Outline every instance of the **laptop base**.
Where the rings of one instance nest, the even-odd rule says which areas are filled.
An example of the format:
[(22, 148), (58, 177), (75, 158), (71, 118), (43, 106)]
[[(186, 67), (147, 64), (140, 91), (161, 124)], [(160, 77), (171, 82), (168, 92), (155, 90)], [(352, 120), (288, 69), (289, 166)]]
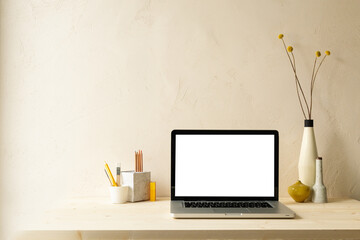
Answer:
[(291, 218), (295, 218), (295, 213), (290, 209), (283, 204), (277, 201), (267, 201), (274, 208), (184, 208), (184, 201), (180, 200), (176, 201), (176, 200), (171, 202), (171, 216), (174, 218), (201, 218), (205, 219), (218, 218), (234, 218), (257, 219), (261, 219), (259, 218), (268, 219)]

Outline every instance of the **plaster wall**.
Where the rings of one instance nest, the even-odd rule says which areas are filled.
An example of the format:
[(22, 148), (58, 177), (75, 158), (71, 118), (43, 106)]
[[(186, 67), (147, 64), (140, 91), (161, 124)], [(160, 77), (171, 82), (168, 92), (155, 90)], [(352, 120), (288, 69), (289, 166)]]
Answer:
[(113, 169), (119, 160), (124, 170), (133, 169), (134, 150), (142, 149), (144, 153), (144, 170), (152, 172), (152, 180), (156, 180), (158, 196), (170, 196), (170, 131), (176, 128), (211, 129), (277, 129), (280, 133), (280, 196), (287, 196), (287, 187), (297, 180), (297, 165), (303, 129), (303, 120), (296, 94), (293, 74), (278, 34), (283, 33), (288, 44), (293, 45), (299, 76), (307, 95), (316, 50), (333, 52), (321, 67), (315, 87), (313, 114), (319, 154), (324, 158), (324, 179), (330, 197), (352, 197), (360, 199), (360, 162), (360, 93), (360, 1), (312, 0), (299, 1), (263, 0), (218, 0), (126, 1), (122, 0), (92, 1), (55, 1), (2, 0), (0, 16), (0, 88), (1, 230), (2, 236), (8, 236), (22, 221), (21, 215), (39, 212), (59, 200), (77, 196), (106, 195), (108, 183), (103, 171), (104, 159)]

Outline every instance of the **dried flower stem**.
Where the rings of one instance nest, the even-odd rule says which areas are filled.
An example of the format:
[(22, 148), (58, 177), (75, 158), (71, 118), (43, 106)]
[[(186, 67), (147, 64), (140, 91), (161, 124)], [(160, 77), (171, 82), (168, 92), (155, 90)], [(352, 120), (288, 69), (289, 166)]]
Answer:
[[(297, 94), (298, 98), (301, 108), (303, 114), (305, 119), (306, 119), (306, 116), (303, 106), (300, 96), (299, 91), (299, 83), (296, 79), (296, 78), (295, 76), (295, 81)], [(294, 54), (291, 52), (293, 60), (294, 71), (295, 70), (296, 72), (296, 66)]]
[(310, 93), (310, 112), (309, 117), (311, 120), (312, 106), (312, 100), (313, 90), (314, 76), (317, 59), (317, 57), (316, 55), (313, 68), (311, 80)]
[(310, 107), (309, 117), (311, 120), (312, 108), (312, 99), (314, 86), (317, 74), (321, 66), (327, 55), (324, 55), (324, 56), (322, 60), (318, 66), (316, 70), (315, 75), (314, 73), (316, 65), (316, 58), (315, 61), (313, 69), (313, 76), (311, 80), (311, 89), (310, 100), (311, 98)]
[(295, 59), (293, 53), (292, 55), (294, 62), (291, 59), (286, 47), (285, 41), (282, 39), (281, 39), (283, 43), (284, 47), (290, 62), (294, 73), (295, 74), (295, 78), (297, 90), (298, 97), (301, 108), (305, 119), (307, 119), (301, 99), (299, 92), (299, 88), (301, 93), (303, 100), (307, 109), (307, 112), (309, 116), (309, 120), (310, 118), (310, 111), (309, 106), (308, 104), (304, 93), (300, 82), (297, 75), (295, 64)]

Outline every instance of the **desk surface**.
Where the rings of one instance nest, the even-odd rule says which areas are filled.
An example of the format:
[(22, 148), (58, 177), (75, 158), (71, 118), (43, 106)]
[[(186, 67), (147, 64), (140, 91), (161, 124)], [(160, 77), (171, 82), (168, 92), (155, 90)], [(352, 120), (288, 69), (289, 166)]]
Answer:
[[(23, 230), (39, 232), (44, 231), (69, 232), (74, 231), (84, 233), (88, 231), (119, 232), (130, 232), (145, 231), (159, 232), (164, 231), (169, 232), (199, 231), (204, 233), (209, 231), (226, 232), (239, 236), (240, 232), (246, 232), (246, 237), (251, 233), (256, 233), (263, 234), (259, 237), (266, 237), (266, 233), (270, 233), (269, 239), (277, 234), (281, 234), (288, 237), (296, 231), (298, 237), (302, 234), (312, 234), (312, 236), (330, 237), (345, 237), (360, 238), (360, 201), (349, 199), (330, 199), (329, 203), (324, 204), (304, 203), (296, 203), (290, 199), (282, 199), (280, 201), (297, 213), (296, 219), (173, 219), (169, 212), (170, 206), (168, 198), (161, 198), (154, 202), (144, 202), (120, 204), (111, 204), (107, 198), (79, 198), (67, 201), (65, 204), (55, 209), (47, 211), (40, 220), (26, 224)], [(97, 239), (91, 237), (87, 239)], [(162, 238), (158, 236), (155, 238)]]

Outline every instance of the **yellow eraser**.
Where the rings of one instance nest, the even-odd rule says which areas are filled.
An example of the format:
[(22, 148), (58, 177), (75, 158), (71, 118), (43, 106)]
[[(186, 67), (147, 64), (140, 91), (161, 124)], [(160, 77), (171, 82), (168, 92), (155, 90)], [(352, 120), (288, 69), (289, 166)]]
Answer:
[(150, 182), (150, 201), (156, 201), (156, 182)]

